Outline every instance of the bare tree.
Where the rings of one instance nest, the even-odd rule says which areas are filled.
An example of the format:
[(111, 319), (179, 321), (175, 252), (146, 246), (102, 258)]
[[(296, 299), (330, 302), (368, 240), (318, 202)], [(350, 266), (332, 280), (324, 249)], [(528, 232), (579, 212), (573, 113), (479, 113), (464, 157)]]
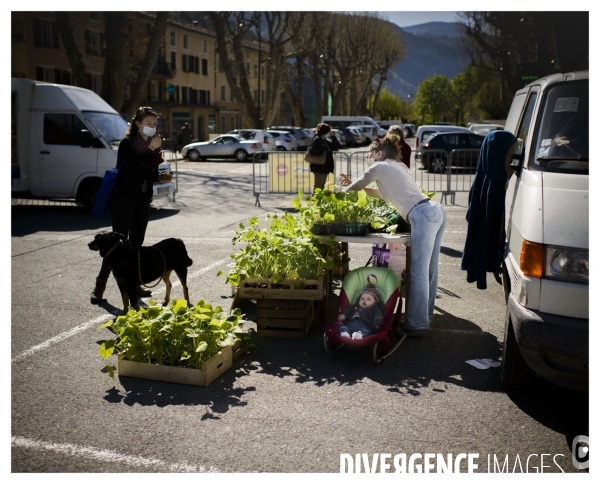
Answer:
[[(122, 112), (132, 117), (140, 102), (144, 95), (146, 86), (148, 81), (154, 64), (157, 58), (161, 43), (164, 42), (168, 16), (168, 11), (157, 12), (155, 22), (151, 34), (144, 59), (140, 68), (137, 73), (136, 80), (131, 91), (131, 96), (124, 106)], [(119, 77), (124, 83), (125, 76)]]
[(71, 68), (73, 72), (73, 77), (76, 85), (85, 88), (89, 88), (85, 65), (74, 38), (69, 16), (68, 12), (56, 12), (57, 25), (60, 33)]

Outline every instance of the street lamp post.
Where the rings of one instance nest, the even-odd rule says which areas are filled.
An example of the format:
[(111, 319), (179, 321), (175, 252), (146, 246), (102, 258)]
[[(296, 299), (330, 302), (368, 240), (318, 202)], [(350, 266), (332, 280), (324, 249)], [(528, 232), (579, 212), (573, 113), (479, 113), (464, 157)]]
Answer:
[(258, 25), (258, 67), (257, 71), (258, 77), (257, 103), (257, 129), (261, 129), (260, 112), (260, 108), (261, 92), (260, 88), (261, 72), (261, 17), (263, 13), (259, 12)]

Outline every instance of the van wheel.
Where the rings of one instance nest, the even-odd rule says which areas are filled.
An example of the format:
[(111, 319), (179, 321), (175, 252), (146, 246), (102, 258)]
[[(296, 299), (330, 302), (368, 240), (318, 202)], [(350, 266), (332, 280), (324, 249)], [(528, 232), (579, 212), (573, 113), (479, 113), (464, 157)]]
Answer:
[(83, 183), (82, 184), (79, 189), (77, 197), (77, 201), (82, 204), (84, 209), (85, 213), (92, 214), (96, 198), (96, 196), (101, 184), (101, 179), (93, 179)]
[(433, 160), (429, 160), (428, 167), (428, 172), (430, 173), (434, 173), (438, 172), (440, 173), (444, 173), (446, 165), (445, 158), (437, 158)]
[(507, 307), (505, 328), (504, 343), (500, 376), (501, 384), (505, 389), (524, 390), (529, 388), (533, 382), (536, 374), (529, 368), (522, 356), (517, 342), (513, 326), (510, 318), (510, 314)]

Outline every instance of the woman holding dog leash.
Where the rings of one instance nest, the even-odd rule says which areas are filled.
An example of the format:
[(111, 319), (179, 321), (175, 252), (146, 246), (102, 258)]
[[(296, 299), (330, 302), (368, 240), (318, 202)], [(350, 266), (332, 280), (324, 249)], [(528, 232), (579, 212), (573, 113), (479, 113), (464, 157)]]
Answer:
[[(353, 182), (344, 174), (340, 174), (344, 191), (364, 189), (368, 195), (381, 198), (394, 205), (403, 218), (411, 223), (411, 253), (410, 274), (411, 292), (407, 303), (405, 327), (401, 330), (408, 335), (415, 335), (429, 330), (429, 324), (433, 317), (438, 281), (438, 264), (443, 234), (446, 222), (446, 215), (440, 204), (431, 200), (421, 192), (404, 163), (398, 163), (399, 149), (396, 135), (387, 134), (383, 139), (374, 141), (370, 146), (367, 161), (369, 167), (360, 178)], [(378, 188), (365, 188), (372, 182), (376, 182)]]
[[(161, 153), (161, 138), (157, 130), (158, 113), (152, 107), (139, 107), (130, 123), (130, 128), (119, 146), (117, 158), (118, 173), (111, 196), (112, 230), (126, 236), (132, 244), (141, 246), (144, 240), (149, 216), (149, 209), (153, 193), (153, 183), (159, 179), (158, 167), (163, 161)], [(91, 304), (97, 304), (104, 300), (103, 295), (110, 272), (110, 268), (104, 258), (90, 298)], [(151, 291), (136, 286), (137, 294), (141, 296), (151, 296)]]

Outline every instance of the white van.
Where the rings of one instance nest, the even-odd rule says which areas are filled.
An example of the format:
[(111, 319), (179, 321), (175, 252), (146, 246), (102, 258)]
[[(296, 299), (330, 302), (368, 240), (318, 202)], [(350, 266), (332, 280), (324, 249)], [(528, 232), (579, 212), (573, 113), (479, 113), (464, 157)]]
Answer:
[[(26, 79), (13, 78), (11, 94), (11, 181), (13, 196), (23, 193), (41, 198), (74, 198), (91, 212), (97, 191), (106, 171), (115, 168), (118, 146), (128, 128), (127, 124), (113, 108), (94, 92), (73, 86), (48, 83)], [(166, 196), (175, 192), (175, 182), (154, 183), (154, 198)], [(159, 166), (159, 173), (170, 172), (169, 166), (166, 161)]]
[(371, 118), (367, 116), (322, 116), (321, 122), (329, 125), (330, 127), (339, 129), (343, 128), (369, 125), (375, 128), (377, 136), (382, 137), (386, 135), (387, 131), (379, 126), (380, 125)]
[(563, 387), (587, 391), (589, 378), (589, 88), (588, 70), (564, 74), (555, 74), (537, 80), (516, 92), (504, 128), (525, 141), (513, 157), (512, 168), (506, 195), (506, 245), (502, 278), (507, 305), (501, 381), (505, 387), (527, 388), (534, 373), (546, 380)]

